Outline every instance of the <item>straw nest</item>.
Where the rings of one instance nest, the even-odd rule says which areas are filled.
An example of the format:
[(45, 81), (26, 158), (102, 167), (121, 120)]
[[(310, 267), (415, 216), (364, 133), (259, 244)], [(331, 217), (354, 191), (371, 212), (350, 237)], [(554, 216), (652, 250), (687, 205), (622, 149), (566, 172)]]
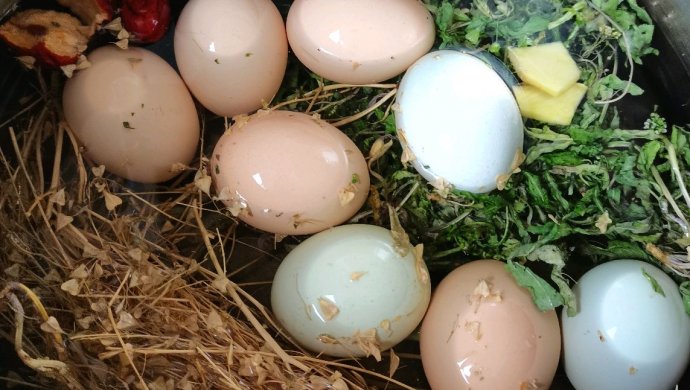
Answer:
[[(179, 167), (183, 174), (173, 183), (162, 188), (140, 187), (111, 176), (82, 157), (77, 139), (61, 117), (57, 87), (38, 76), (37, 91), (14, 117), (2, 125), (6, 138), (0, 150), (0, 292), (0, 335), (12, 342), (21, 361), (39, 374), (37, 379), (5, 378), (11, 382), (29, 382), (54, 388), (57, 383), (73, 389), (119, 388), (166, 389), (231, 388), (248, 389), (342, 389), (370, 388), (375, 383), (401, 388), (411, 388), (390, 378), (400, 359), (393, 353), (384, 354), (384, 374), (366, 370), (356, 361), (324, 360), (306, 353), (282, 334), (267, 308), (232, 276), (267, 256), (264, 248), (239, 239), (240, 225), (211, 199), (202, 146), (196, 167)], [(330, 91), (311, 91), (292, 98), (315, 109), (327, 107), (335, 89), (340, 99), (355, 90), (346, 86), (332, 86)], [(394, 95), (394, 86), (380, 86), (382, 99), (370, 105), (378, 108)], [(340, 119), (340, 125), (368, 114), (362, 111), (351, 118)]]

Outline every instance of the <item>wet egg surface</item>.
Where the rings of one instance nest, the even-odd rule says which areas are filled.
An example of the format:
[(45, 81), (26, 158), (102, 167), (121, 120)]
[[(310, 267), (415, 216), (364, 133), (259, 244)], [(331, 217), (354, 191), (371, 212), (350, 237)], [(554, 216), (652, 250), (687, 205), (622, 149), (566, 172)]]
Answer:
[(187, 3), (181, 14), (175, 30), (174, 41), (175, 56), (181, 75), (196, 98), (208, 109), (218, 115), (231, 117), (240, 114), (248, 114), (269, 103), (279, 88), (285, 72), (287, 61), (287, 40), (283, 20), (274, 4), (269, 0), (192, 0)]
[(672, 389), (686, 369), (690, 358), (690, 318), (685, 312), (677, 284), (665, 273), (653, 265), (635, 260), (617, 260), (602, 264), (590, 270), (579, 280), (574, 289), (579, 305), (578, 313), (574, 316), (562, 315), (565, 372), (573, 385), (580, 390), (609, 389), (613, 390), (636, 389)]
[(493, 389), (544, 389), (549, 387), (557, 369), (561, 345), (558, 321), (555, 311), (540, 312), (533, 303), (530, 294), (517, 284), (501, 262), (493, 260), (477, 260), (459, 267), (445, 277), (434, 292), (428, 312), (421, 327), (420, 344), (423, 367), (430, 385), (434, 390)]
[(120, 49), (114, 46), (106, 46), (95, 50), (87, 57), (92, 66), (78, 72), (66, 82), (63, 94), (63, 106), (66, 119), (85, 149), (85, 154), (97, 164), (103, 164), (108, 171), (127, 179), (147, 183), (155, 183), (169, 180), (180, 173), (176, 165), (187, 166), (195, 156), (200, 134), (200, 127), (194, 102), (183, 81), (166, 61), (150, 51), (140, 48)]
[(421, 256), (416, 256), (413, 247), (399, 247), (390, 231), (379, 226), (353, 224), (336, 227), (314, 235), (300, 244), (283, 260), (274, 278), (271, 295), (272, 308), (277, 318), (292, 337), (300, 344), (314, 352), (343, 357), (353, 357), (374, 355), (395, 345), (412, 333), (422, 319), (428, 304), (431, 290), (426, 266)]
[(301, 62), (316, 74), (333, 81), (350, 84), (366, 84), (380, 82), (394, 77), (403, 72), (416, 60), (429, 51), (433, 44), (435, 36), (435, 31), (432, 17), (423, 3), (417, 0), (297, 0), (292, 3), (287, 20), (287, 33), (291, 48)]
[(265, 231), (281, 234), (311, 234), (344, 222), (353, 216), (365, 202), (369, 189), (369, 176), (366, 161), (356, 145), (343, 133), (328, 123), (307, 114), (284, 111), (262, 111), (250, 117), (240, 119), (219, 139), (211, 158), (211, 170), (218, 196), (242, 220), (250, 225)]
[(488, 192), (496, 188), (501, 178), (513, 171), (516, 154), (523, 151), (523, 123), (518, 106), (510, 90), (499, 74), (486, 62), (470, 54), (449, 50), (442, 50), (427, 54), (412, 65), (402, 78), (397, 97), (398, 108), (395, 112), (396, 127), (408, 159), (420, 174), (437, 188), (452, 186), (457, 189), (477, 193)]

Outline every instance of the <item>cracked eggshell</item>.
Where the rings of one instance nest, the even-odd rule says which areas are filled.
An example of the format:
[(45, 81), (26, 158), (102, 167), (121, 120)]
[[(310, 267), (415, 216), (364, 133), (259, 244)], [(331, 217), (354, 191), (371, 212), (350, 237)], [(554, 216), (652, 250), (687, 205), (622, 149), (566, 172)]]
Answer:
[(513, 171), (516, 154), (523, 149), (523, 123), (518, 106), (510, 89), (497, 72), (486, 62), (471, 54), (450, 50), (441, 50), (427, 54), (412, 65), (403, 77), (396, 98), (398, 106), (395, 112), (396, 125), (400, 140), (415, 169), (426, 179), (437, 187), (451, 185), (457, 189), (477, 193), (486, 193), (496, 188), (499, 178)]
[[(602, 389), (618, 390), (629, 389), (673, 389), (687, 367), (690, 357), (690, 318), (685, 312), (677, 284), (665, 273), (653, 265), (635, 260), (617, 260), (602, 264), (585, 273), (573, 289), (578, 301), (578, 313), (571, 317), (564, 312), (562, 316), (564, 359), (565, 371), (572, 384), (579, 390)], [(651, 281), (645, 277), (644, 272), (657, 283), (664, 295), (655, 291)]]
[(435, 38), (435, 28), (432, 16), (420, 0), (296, 0), (291, 5), (287, 20), (287, 33), (291, 49), (303, 64), (315, 73), (327, 79), (342, 83), (353, 84), (377, 83), (394, 77), (405, 71), (411, 64), (430, 50)]
[(217, 115), (229, 117), (250, 113), (269, 103), (280, 87), (286, 68), (288, 53), (288, 46), (283, 19), (273, 2), (269, 0), (191, 0), (185, 5), (177, 23), (174, 36), (174, 51), (180, 73), (195, 97), (208, 109)]
[(103, 164), (109, 172), (130, 180), (146, 183), (157, 183), (171, 179), (179, 173), (175, 166), (189, 164), (195, 156), (200, 135), (199, 121), (193, 100), (183, 81), (169, 64), (152, 52), (141, 48), (131, 48), (123, 50), (111, 45), (95, 49), (88, 57), (91, 66), (79, 71), (66, 82), (63, 94), (63, 106), (65, 117), (85, 150), (84, 154), (98, 164)]
[(466, 264), (456, 269), (444, 278), (435, 291), (420, 333), (420, 347), (423, 366), (427, 379), (434, 390), (548, 389), (556, 372), (561, 348), (560, 329), (555, 311), (540, 312), (534, 304), (528, 291), (518, 285), (501, 262), (493, 260), (478, 260)]
[(398, 252), (399, 246), (394, 239), (390, 230), (372, 225), (344, 225), (321, 232), (304, 241), (289, 253), (277, 270), (272, 286), (271, 301), (273, 312), (285, 329), (299, 344), (312, 351), (338, 357), (352, 357), (367, 356), (392, 347), (412, 333), (424, 316), (430, 297), (430, 285), (426, 266), (421, 256), (417, 258), (407, 242), (408, 253), (402, 257)]
[(354, 143), (342, 132), (326, 122), (306, 114), (286, 111), (261, 111), (254, 115), (240, 118), (219, 140), (210, 159), (210, 167), (218, 198), (223, 201), (241, 220), (254, 227), (272, 233), (290, 235), (311, 234), (345, 222), (359, 210), (366, 200), (369, 189), (369, 175), (365, 158)]

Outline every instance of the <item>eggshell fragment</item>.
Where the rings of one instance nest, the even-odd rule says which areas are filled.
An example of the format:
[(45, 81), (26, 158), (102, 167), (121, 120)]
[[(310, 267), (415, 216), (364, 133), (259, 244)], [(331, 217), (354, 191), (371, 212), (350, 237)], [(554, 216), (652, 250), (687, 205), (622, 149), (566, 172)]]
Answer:
[(262, 107), (271, 100), (280, 87), (287, 65), (287, 41), (283, 19), (271, 0), (192, 0), (187, 3), (180, 16), (175, 30), (174, 43), (175, 56), (181, 75), (196, 98), (208, 109), (218, 115), (230, 117), (240, 114), (248, 114)]
[(402, 79), (397, 96), (398, 109), (394, 113), (400, 141), (403, 145), (406, 158), (423, 177), (439, 188), (453, 186), (457, 189), (478, 193), (488, 192), (496, 188), (500, 178), (514, 171), (517, 153), (522, 153), (523, 143), (523, 124), (518, 106), (509, 88), (496, 71), (484, 61), (470, 54), (449, 50), (442, 50), (427, 54), (412, 65)]
[(211, 158), (211, 171), (218, 197), (243, 221), (259, 229), (278, 234), (311, 234), (344, 222), (355, 214), (365, 202), (369, 188), (368, 168), (361, 152), (348, 137), (330, 124), (307, 114), (284, 111), (262, 111), (252, 116), (239, 119), (219, 140)]
[[(304, 241), (289, 253), (277, 271), (272, 285), (271, 300), (273, 312), (289, 334), (300, 344), (314, 352), (343, 357), (373, 356), (380, 359), (380, 352), (392, 347), (412, 333), (422, 319), (428, 304), (431, 291), (427, 269), (421, 256), (408, 244), (401, 249), (390, 231), (384, 228), (370, 225), (344, 225), (321, 232)], [(403, 248), (406, 254), (398, 253)]]
[(389, 79), (400, 74), (432, 47), (435, 37), (434, 21), (423, 3), (417, 0), (295, 0), (291, 6), (287, 20), (287, 33), (291, 48), (302, 63), (315, 73), (327, 79), (342, 83), (355, 84), (375, 83)]
[(199, 123), (194, 103), (182, 80), (168, 63), (148, 50), (137, 48), (122, 50), (114, 46), (107, 46), (95, 50), (87, 57), (92, 66), (78, 72), (66, 82), (63, 94), (63, 105), (65, 117), (84, 148), (84, 154), (98, 164), (104, 164), (108, 171), (127, 179), (145, 183), (156, 183), (171, 179), (180, 172), (174, 167), (188, 165), (195, 156), (200, 134)]
[(560, 331), (555, 311), (540, 312), (534, 304), (529, 293), (517, 284), (501, 262), (493, 260), (477, 260), (461, 266), (444, 278), (434, 292), (429, 309), (421, 327), (420, 344), (423, 367), (430, 385), (435, 390), (548, 389), (556, 372), (560, 351)]
[(690, 318), (685, 312), (677, 284), (664, 272), (650, 264), (635, 260), (617, 260), (602, 264), (590, 270), (579, 280), (574, 289), (579, 303), (578, 313), (571, 317), (564, 313), (562, 317), (565, 371), (572, 384), (579, 390), (609, 389), (613, 390), (634, 389), (673, 389), (687, 367), (690, 357)]

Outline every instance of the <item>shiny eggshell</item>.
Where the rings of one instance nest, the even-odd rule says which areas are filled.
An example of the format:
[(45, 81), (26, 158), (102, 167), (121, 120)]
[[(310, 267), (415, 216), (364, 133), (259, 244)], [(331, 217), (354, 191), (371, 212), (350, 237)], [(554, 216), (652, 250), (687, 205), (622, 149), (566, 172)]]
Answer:
[[(534, 304), (529, 293), (517, 284), (501, 262), (493, 260), (477, 260), (459, 267), (446, 276), (435, 290), (426, 316), (421, 327), (420, 344), (423, 367), (431, 387), (435, 390), (456, 390), (471, 389), (475, 390), (514, 389), (549, 389), (557, 368), (561, 346), (558, 320), (555, 311), (540, 312)], [(487, 288), (480, 295), (482, 280)]]
[(229, 117), (255, 111), (271, 100), (280, 87), (287, 65), (287, 40), (282, 17), (271, 0), (191, 0), (185, 5), (175, 29), (174, 42), (175, 57), (181, 74), (194, 96), (208, 109), (217, 115)]
[(405, 71), (411, 64), (431, 49), (435, 38), (435, 29), (432, 17), (423, 3), (417, 0), (295, 0), (291, 6), (287, 20), (287, 29), (288, 39), (293, 52), (304, 65), (315, 73), (327, 79), (341, 83), (356, 84), (377, 83), (394, 77)]
[(239, 213), (239, 218), (250, 225), (269, 232), (281, 234), (311, 234), (344, 222), (353, 216), (365, 202), (369, 189), (369, 177), (366, 161), (357, 147), (346, 135), (330, 124), (307, 114), (284, 111), (261, 111), (251, 117), (239, 119), (219, 140), (211, 158), (211, 170), (218, 196), (232, 210)]
[(63, 105), (65, 117), (85, 150), (85, 155), (98, 164), (103, 164), (109, 172), (130, 180), (147, 183), (161, 182), (172, 178), (180, 172), (173, 166), (189, 164), (196, 154), (200, 134), (199, 123), (193, 99), (181, 79), (170, 65), (157, 55), (147, 50), (139, 48), (120, 49), (114, 46), (106, 46), (95, 50), (87, 57), (92, 66), (78, 72), (66, 82), (63, 94)]
[(511, 91), (498, 73), (485, 61), (471, 54), (450, 50), (442, 50), (427, 54), (412, 65), (402, 79), (397, 96), (398, 108), (395, 113), (396, 124), (401, 142), (411, 156), (413, 166), (425, 178), (437, 187), (453, 186), (457, 189), (478, 193), (488, 192), (496, 188), (499, 178), (514, 171), (513, 162), (518, 152), (523, 152), (523, 124), (519, 109)]
[(422, 258), (416, 258), (408, 243), (407, 254), (401, 255), (390, 230), (381, 227), (369, 225), (343, 225), (319, 233), (307, 239), (290, 252), (280, 265), (274, 277), (271, 294), (272, 310), (283, 327), (298, 343), (315, 352), (340, 357), (356, 357), (368, 355), (368, 346), (372, 345), (382, 351), (392, 347), (412, 333), (422, 319), (429, 302), (431, 290), (426, 266)]
[[(564, 362), (566, 374), (577, 390), (672, 389), (687, 368), (690, 357), (690, 318), (685, 312), (677, 284), (665, 273), (653, 265), (635, 260), (616, 260), (599, 265), (583, 275), (574, 288), (578, 301), (579, 310), (575, 316), (562, 315)], [(652, 282), (644, 275), (643, 270), (657, 283), (664, 295), (655, 291)]]

